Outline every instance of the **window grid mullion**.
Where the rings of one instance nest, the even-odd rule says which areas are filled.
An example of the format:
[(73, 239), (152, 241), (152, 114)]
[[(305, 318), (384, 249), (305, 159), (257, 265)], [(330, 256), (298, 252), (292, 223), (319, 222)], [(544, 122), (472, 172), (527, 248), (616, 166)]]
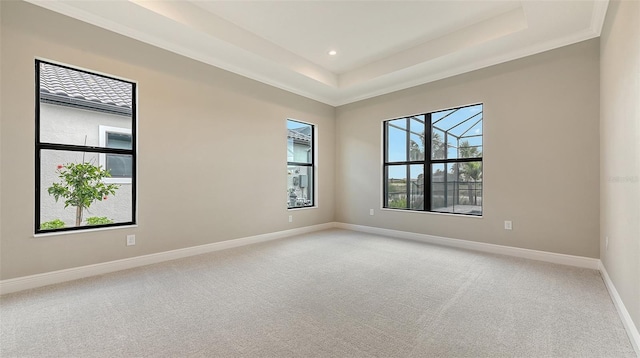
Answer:
[[(424, 170), (425, 186), (427, 190), (422, 190), (429, 195), (423, 194), (427, 199), (423, 207), (423, 211), (431, 211), (432, 197), (432, 182), (431, 178), (432, 170), (431, 165), (432, 155), (432, 135), (433, 130), (431, 120), (432, 120), (431, 113), (427, 113), (425, 116), (425, 147)], [(428, 135), (426, 133), (428, 130)], [(428, 144), (428, 149), (426, 148)]]
[(62, 151), (79, 152), (112, 154), (133, 155), (134, 151), (133, 149), (113, 148), (106, 147), (86, 146), (71, 145), (51, 143), (37, 143), (37, 147), (41, 150), (53, 150)]
[(383, 197), (383, 203), (382, 207), (387, 208), (388, 206), (389, 191), (388, 174), (388, 166), (389, 168), (388, 159), (388, 128), (385, 122), (383, 125), (383, 161), (384, 165), (383, 166), (384, 174)]
[(34, 232), (38, 232), (40, 230), (41, 214), (41, 205), (40, 201), (41, 193), (41, 157), (40, 134), (40, 61), (36, 59), (35, 64), (35, 114), (36, 118), (35, 125), (35, 198), (34, 196), (35, 204), (35, 209)]
[(405, 191), (406, 199), (405, 208), (408, 209), (410, 208), (410, 186), (411, 182), (410, 177), (410, 169), (411, 165), (409, 164), (411, 160), (411, 141), (410, 136), (411, 130), (409, 117), (404, 120), (406, 121), (405, 125), (406, 129), (406, 159), (405, 163), (406, 169), (406, 186)]
[(439, 159), (431, 160), (431, 163), (437, 164), (444, 163), (460, 163), (471, 162), (482, 161), (482, 157), (471, 157), (467, 158), (459, 158), (443, 159)]
[(287, 162), (288, 165), (303, 166), (313, 167), (313, 164), (311, 163), (294, 162), (289, 162), (291, 161)]

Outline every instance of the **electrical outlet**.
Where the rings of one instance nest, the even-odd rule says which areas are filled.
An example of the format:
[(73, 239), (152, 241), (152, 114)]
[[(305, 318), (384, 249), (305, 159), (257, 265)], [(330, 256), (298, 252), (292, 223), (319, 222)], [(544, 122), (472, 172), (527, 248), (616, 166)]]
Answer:
[(136, 242), (135, 235), (127, 235), (126, 240), (126, 245), (128, 246), (132, 246), (136, 244)]
[(374, 209), (370, 209), (369, 214), (369, 215), (373, 216), (374, 214)]
[(512, 221), (504, 221), (504, 229), (507, 230), (512, 230)]
[(293, 222), (293, 216), (291, 215), (289, 215), (288, 219), (289, 223)]

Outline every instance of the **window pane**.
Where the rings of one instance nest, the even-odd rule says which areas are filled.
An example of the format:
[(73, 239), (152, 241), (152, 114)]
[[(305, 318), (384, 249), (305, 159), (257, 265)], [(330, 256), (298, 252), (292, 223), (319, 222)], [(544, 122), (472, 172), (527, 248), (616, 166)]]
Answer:
[(443, 211), (447, 207), (446, 184), (446, 177), (445, 164), (433, 164), (431, 171), (431, 182), (432, 186), (431, 191), (431, 210)]
[(456, 198), (454, 212), (459, 213), (481, 215), (482, 213), (482, 162), (479, 161), (475, 162), (457, 163), (458, 181), (455, 194)]
[(439, 164), (432, 165), (432, 210), (442, 212), (458, 213), (478, 215), (482, 215), (482, 162), (476, 162)]
[(448, 133), (446, 135), (446, 144), (447, 150), (446, 159), (454, 159), (458, 158), (457, 151), (458, 153), (458, 141), (456, 137)]
[(288, 175), (287, 182), (288, 186), (287, 195), (287, 202), (289, 208), (313, 206), (313, 168), (310, 166), (296, 166), (288, 165)]
[(423, 160), (425, 152), (425, 137), (424, 116), (420, 116), (416, 117), (412, 117), (410, 120), (410, 160), (414, 161), (417, 160)]
[(410, 209), (421, 210), (424, 208), (424, 165), (410, 165), (410, 198), (409, 207)]
[(407, 120), (403, 118), (401, 119), (395, 120), (387, 122), (387, 132), (388, 136), (387, 147), (387, 161), (390, 162), (407, 161), (407, 137), (406, 126)]
[(391, 208), (407, 208), (407, 165), (391, 165), (387, 167), (386, 179), (387, 191), (387, 200), (386, 207)]
[(477, 136), (462, 137), (459, 149), (459, 158), (478, 158), (482, 157), (482, 135)]
[(71, 69), (46, 63), (40, 63), (40, 102), (39, 106), (40, 142), (51, 143), (103, 147), (107, 144), (100, 140), (98, 126), (104, 125), (131, 129), (133, 121), (132, 112), (133, 87), (131, 83)]
[(131, 134), (115, 133), (111, 133), (110, 131), (107, 135), (107, 141), (106, 146), (109, 148), (128, 149), (132, 149), (132, 143)]
[(446, 151), (445, 150), (444, 139), (445, 135), (444, 131), (442, 131), (436, 128), (433, 128), (432, 132), (431, 145), (432, 159), (444, 159)]
[(467, 158), (482, 157), (482, 129), (483, 107), (482, 103), (474, 106), (465, 107), (433, 113), (431, 118), (432, 130), (432, 159), (446, 159)]
[(112, 178), (132, 178), (132, 155), (124, 155), (106, 154), (106, 170), (110, 173)]
[[(88, 153), (53, 150), (42, 150), (41, 154), (40, 187), (40, 225), (44, 230), (54, 228), (62, 222), (64, 227), (87, 226), (94, 224), (133, 222), (132, 211), (132, 185), (111, 184), (100, 178), (100, 173), (104, 173), (104, 168), (99, 165), (99, 153)], [(89, 203), (82, 211), (82, 219), (77, 219), (77, 205), (80, 201)], [(58, 200), (54, 199), (58, 192)]]
[(288, 134), (287, 139), (287, 162), (307, 163), (311, 164), (313, 159), (312, 157), (313, 153), (312, 148), (312, 136), (313, 126), (308, 124), (290, 120), (288, 120), (287, 123)]

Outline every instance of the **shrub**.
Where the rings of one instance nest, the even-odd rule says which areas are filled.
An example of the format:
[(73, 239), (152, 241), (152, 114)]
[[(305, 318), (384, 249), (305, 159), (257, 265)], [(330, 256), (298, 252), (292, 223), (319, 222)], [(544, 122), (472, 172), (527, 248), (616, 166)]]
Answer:
[(98, 225), (109, 224), (113, 223), (113, 220), (111, 220), (106, 217), (90, 217), (86, 219), (87, 224), (90, 225)]
[(42, 223), (40, 226), (41, 231), (42, 230), (49, 230), (61, 228), (65, 227), (65, 223), (61, 220), (59, 219), (55, 219), (50, 221)]
[(392, 199), (388, 206), (391, 208), (406, 208), (407, 204), (406, 198), (400, 198), (398, 199)]

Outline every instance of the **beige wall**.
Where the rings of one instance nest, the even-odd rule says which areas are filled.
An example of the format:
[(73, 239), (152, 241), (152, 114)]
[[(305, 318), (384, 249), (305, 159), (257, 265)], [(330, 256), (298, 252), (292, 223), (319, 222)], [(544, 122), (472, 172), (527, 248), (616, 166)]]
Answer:
[[(601, 259), (608, 273), (638, 329), (640, 329), (640, 1), (611, 1), (601, 38), (601, 104), (600, 135), (601, 147), (600, 151), (601, 165), (601, 226), (600, 249)], [(607, 236), (609, 242), (607, 248), (606, 241)]]
[[(334, 108), (185, 58), (22, 2), (3, 2), (1, 6), (1, 176), (1, 279), (6, 279), (271, 232), (334, 221)], [(34, 61), (36, 57), (52, 60), (137, 81), (139, 94), (139, 155), (138, 228), (131, 228), (34, 238)], [(316, 124), (318, 130), (319, 208), (287, 211), (286, 204), (286, 118), (293, 118)], [(125, 247), (126, 234), (136, 234), (137, 246)], [(289, 214), (294, 215), (294, 223), (288, 223)]]
[[(596, 258), (599, 254), (598, 238), (599, 226), (599, 152), (598, 145), (599, 91), (599, 42), (595, 39), (526, 58), (338, 108), (336, 123), (337, 162), (336, 175), (336, 221), (412, 232)], [(484, 217), (478, 218), (434, 214), (381, 210), (381, 133), (383, 120), (479, 102), (484, 103)], [(513, 231), (503, 230), (505, 220), (513, 220)], [(376, 209), (374, 217), (369, 215), (369, 208)]]

